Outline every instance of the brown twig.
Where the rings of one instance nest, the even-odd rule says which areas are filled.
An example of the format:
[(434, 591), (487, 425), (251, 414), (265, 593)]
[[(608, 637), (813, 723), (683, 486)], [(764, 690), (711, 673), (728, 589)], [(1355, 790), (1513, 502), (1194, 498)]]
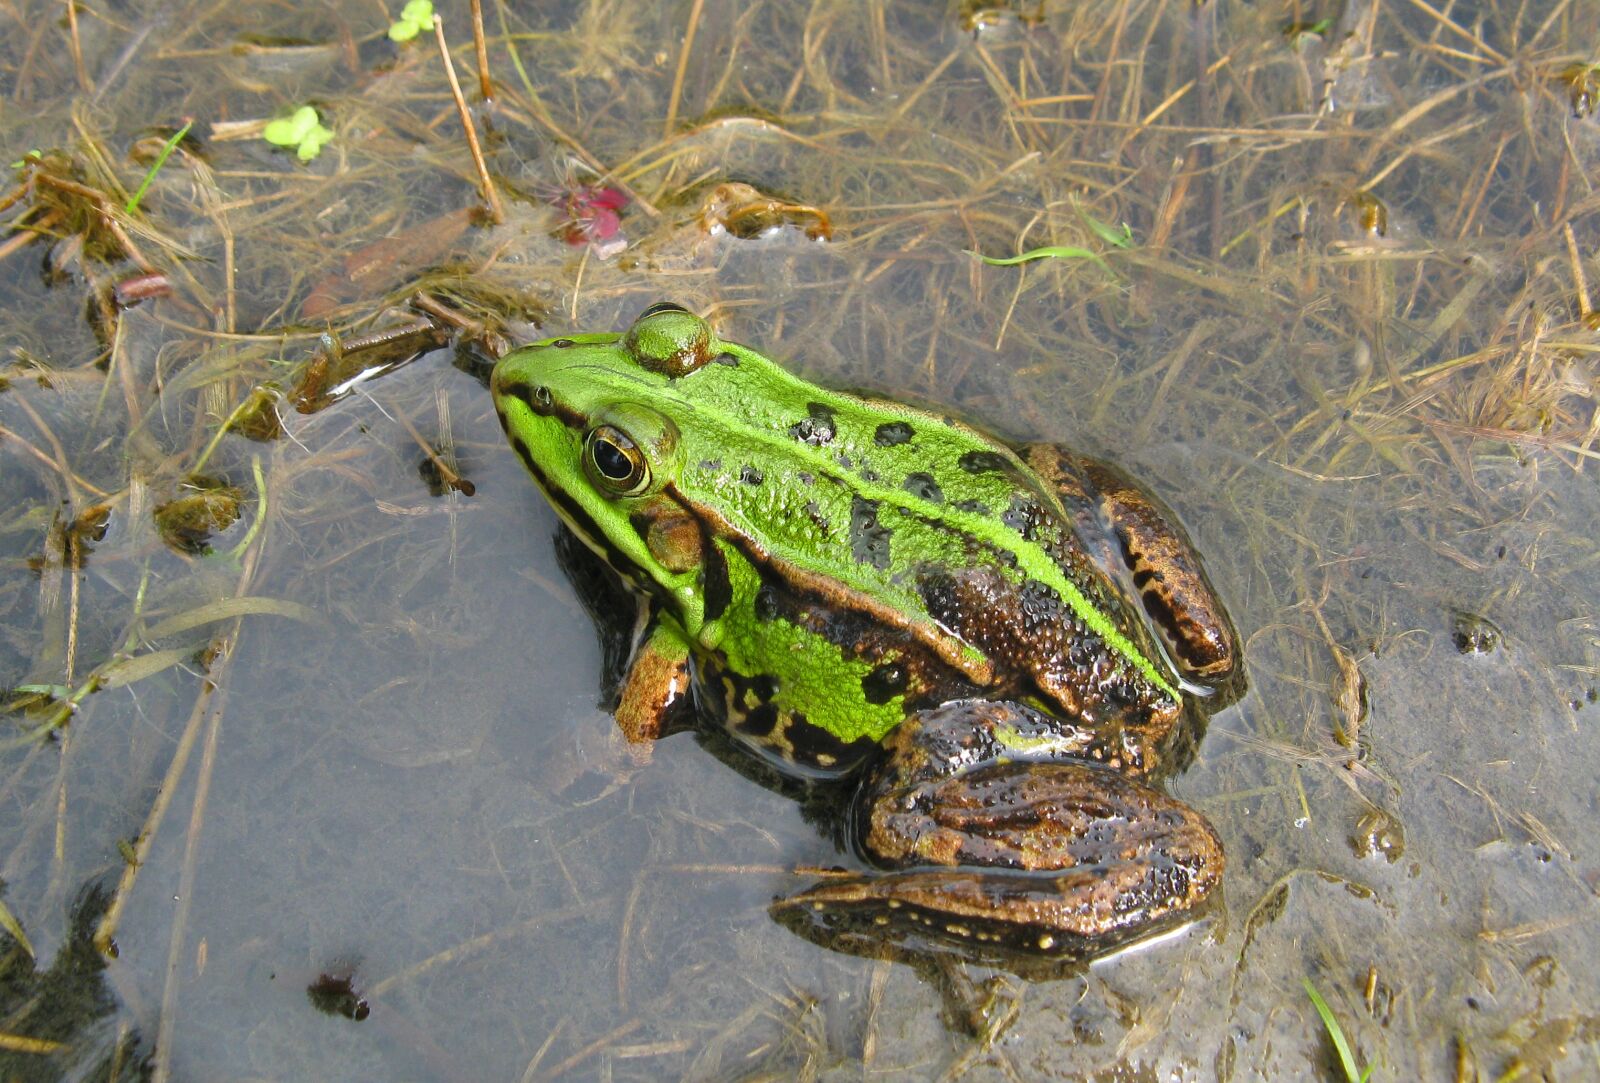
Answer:
[(34, 222), (26, 225), (15, 225), (11, 227), (18, 231), (0, 245), (0, 260), (3, 260), (40, 237), (47, 235), (49, 230), (59, 223), (65, 217), (59, 210), (51, 210)]
[(76, 0), (65, 0), (69, 33), (69, 44), (79, 86), (84, 93), (90, 93), (95, 89), (93, 84), (89, 79), (84, 64), (80, 40), (76, 8)]
[(437, 42), (452, 92), (469, 145), (469, 149), (479, 176), (486, 200), (489, 204), (491, 219), (495, 224), (503, 224), (505, 216), (497, 191), (490, 177), (470, 114), (455, 71), (444, 35), (440, 17), (435, 14), (433, 22)]
[(690, 54), (703, 8), (703, 0), (694, 0), (689, 16), (683, 45), (680, 55), (671, 91), (668, 110), (663, 131), (663, 138), (670, 138), (676, 123), (677, 112)]
[(486, 102), (491, 101), (493, 97), (488, 65), (486, 42), (483, 22), (481, 0), (471, 0), (471, 8), (476, 58), (479, 77), (481, 98)]

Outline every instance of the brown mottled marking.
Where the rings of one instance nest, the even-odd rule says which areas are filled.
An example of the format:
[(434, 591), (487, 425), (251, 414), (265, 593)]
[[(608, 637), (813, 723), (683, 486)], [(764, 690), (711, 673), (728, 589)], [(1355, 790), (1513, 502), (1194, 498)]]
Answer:
[(1158, 501), (1113, 467), (1082, 457), (1077, 461), (1101, 497), (1104, 513), (1116, 531), (1125, 556), (1141, 592), (1144, 607), (1163, 633), (1163, 638), (1185, 675), (1212, 682), (1224, 680), (1235, 666), (1235, 641), (1233, 632), (1187, 536)]
[[(1076, 521), (1081, 543), (1102, 567), (1124, 566), (1130, 574), (1142, 606), (1183, 675), (1210, 685), (1222, 685), (1235, 669), (1237, 640), (1191, 543), (1173, 514), (1156, 498), (1114, 467), (1054, 444), (1032, 444), (1023, 449), (1025, 461), (1060, 495), (1067, 513)], [(1098, 528), (1103, 522), (1115, 535), (1115, 547), (1096, 539), (1107, 532)]]
[(971, 701), (917, 713), (890, 738), (890, 754), (866, 782), (862, 845), (869, 857), (891, 871), (824, 882), (784, 903), (868, 915), (897, 911), (895, 921), (909, 921), (965, 939), (975, 930), (1030, 950), (1080, 950), (1088, 944), (1104, 946), (1191, 910), (1220, 882), (1224, 860), (1221, 844), (1203, 815), (1124, 773), (1083, 761), (1092, 732), (1060, 730), (1058, 744), (1039, 739), (1061, 724), (1014, 704)]

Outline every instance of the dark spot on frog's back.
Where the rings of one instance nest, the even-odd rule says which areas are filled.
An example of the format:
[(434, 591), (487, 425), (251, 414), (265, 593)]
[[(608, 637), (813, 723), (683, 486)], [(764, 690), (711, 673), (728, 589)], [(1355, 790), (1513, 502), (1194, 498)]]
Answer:
[(804, 510), (817, 533), (820, 538), (827, 538), (831, 533), (832, 528), (830, 522), (822, 513), (818, 502), (810, 499), (804, 506)]
[(762, 472), (758, 469), (752, 466), (747, 465), (742, 468), (740, 476), (740, 480), (746, 484), (753, 485), (760, 485), (764, 479)]
[(897, 421), (880, 424), (875, 431), (874, 442), (881, 447), (890, 447), (902, 445), (910, 441), (914, 435), (914, 429), (908, 423)]
[(936, 504), (943, 502), (943, 493), (937, 482), (931, 474), (923, 472), (917, 472), (907, 475), (903, 484), (904, 490), (917, 498)]
[(867, 702), (878, 705), (886, 704), (896, 696), (903, 694), (908, 686), (908, 672), (905, 666), (897, 662), (887, 662), (874, 668), (861, 681), (863, 696)]
[(834, 412), (824, 404), (813, 402), (807, 404), (808, 416), (792, 425), (789, 429), (790, 436), (812, 446), (824, 446), (834, 439), (837, 430)]
[(893, 532), (878, 521), (878, 502), (855, 496), (852, 501), (849, 533), (852, 555), (857, 563), (870, 565), (880, 570), (887, 570), (890, 564), (890, 543)]
[(753, 603), (753, 611), (757, 621), (768, 622), (777, 618), (782, 612), (782, 599), (774, 585), (764, 581), (756, 593)]
[(1031, 530), (1038, 521), (1042, 512), (1037, 502), (1029, 497), (1018, 494), (1013, 496), (1009, 506), (1001, 517), (1006, 526), (1026, 536), (1031, 536)]
[(958, 460), (958, 465), (964, 470), (973, 474), (993, 472), (1009, 472), (1012, 468), (1012, 464), (1003, 454), (993, 451), (975, 450), (964, 453)]

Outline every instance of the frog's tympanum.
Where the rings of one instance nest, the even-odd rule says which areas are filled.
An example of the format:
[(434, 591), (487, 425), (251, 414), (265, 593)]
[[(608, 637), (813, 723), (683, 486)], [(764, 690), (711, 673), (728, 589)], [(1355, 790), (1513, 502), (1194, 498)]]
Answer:
[(1053, 445), (1009, 446), (948, 417), (891, 401), (826, 390), (795, 377), (753, 349), (719, 339), (705, 321), (673, 304), (650, 307), (625, 333), (582, 334), (540, 342), (508, 354), (493, 370), (493, 399), (511, 445), (567, 525), (618, 574), (641, 603), (632, 658), (620, 689), (617, 722), (631, 741), (654, 740), (670, 712), (691, 695), (695, 710), (789, 777), (855, 779), (850, 838), (870, 869), (827, 879), (775, 905), (793, 914), (1025, 955), (1081, 958), (1181, 921), (1220, 883), (1224, 854), (1204, 817), (1149, 785), (1183, 753), (1187, 704), (1225, 685), (1235, 666), (1235, 638), (1187, 542), (1156, 503), (1111, 468)]

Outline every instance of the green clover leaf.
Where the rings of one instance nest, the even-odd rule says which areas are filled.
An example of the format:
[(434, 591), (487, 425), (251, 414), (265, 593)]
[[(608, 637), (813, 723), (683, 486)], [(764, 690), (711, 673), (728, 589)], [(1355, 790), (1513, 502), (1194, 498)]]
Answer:
[(431, 0), (408, 0), (401, 12), (399, 19), (389, 27), (388, 35), (391, 40), (400, 43), (410, 40), (431, 27), (434, 15), (434, 9)]
[(296, 148), (297, 157), (303, 162), (309, 162), (319, 155), (324, 144), (333, 138), (334, 132), (321, 124), (318, 113), (312, 105), (303, 105), (290, 116), (268, 122), (263, 129), (263, 139), (277, 146)]

